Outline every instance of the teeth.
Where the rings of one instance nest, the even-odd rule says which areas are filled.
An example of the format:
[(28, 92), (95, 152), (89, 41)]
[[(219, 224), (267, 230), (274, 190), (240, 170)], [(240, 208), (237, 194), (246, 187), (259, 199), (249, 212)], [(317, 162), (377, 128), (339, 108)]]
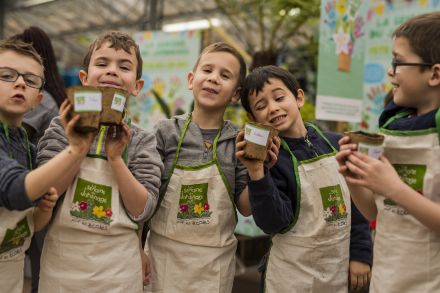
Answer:
[(284, 116), (279, 116), (271, 120), (272, 123), (275, 123), (283, 119)]

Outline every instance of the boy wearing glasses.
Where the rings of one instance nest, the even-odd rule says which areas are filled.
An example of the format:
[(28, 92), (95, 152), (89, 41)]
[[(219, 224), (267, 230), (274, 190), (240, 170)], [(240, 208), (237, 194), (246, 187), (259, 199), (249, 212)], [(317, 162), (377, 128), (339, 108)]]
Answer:
[[(21, 125), (24, 114), (39, 103), (42, 97), (41, 90), (44, 84), (42, 60), (30, 44), (26, 44), (20, 41), (0, 41), (0, 292), (22, 292), (23, 282), (24, 252), (29, 246), (33, 232), (40, 230), (46, 225), (51, 217), (53, 208), (58, 198), (57, 191), (52, 187), (82, 157), (78, 154), (82, 145), (90, 144), (86, 139), (71, 137), (73, 126), (79, 117), (74, 118), (70, 123), (64, 125), (71, 145), (43, 167), (30, 171), (35, 167), (36, 155), (35, 147), (29, 143), (26, 133)], [(61, 111), (63, 118), (69, 109), (64, 106)]]
[(392, 70), (387, 70), (394, 88), (394, 99), (381, 115), (379, 122), (381, 132), (385, 137), (383, 155), (377, 160), (356, 151), (356, 144), (351, 144), (347, 136), (339, 141), (341, 147), (337, 157), (340, 166), (339, 170), (345, 177), (354, 200), (360, 211), (369, 219), (377, 218), (377, 228), (374, 249), (374, 261), (370, 292), (440, 292), (440, 286), (440, 178), (440, 110), (440, 17), (440, 11), (417, 16), (398, 27), (393, 35), (393, 53)]

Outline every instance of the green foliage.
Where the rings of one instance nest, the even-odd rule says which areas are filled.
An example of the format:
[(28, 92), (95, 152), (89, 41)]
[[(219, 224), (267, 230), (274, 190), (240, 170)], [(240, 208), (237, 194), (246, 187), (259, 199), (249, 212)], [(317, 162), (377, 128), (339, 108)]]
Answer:
[(231, 22), (240, 38), (246, 43), (247, 51), (253, 54), (256, 52), (267, 52), (278, 53), (282, 51), (294, 36), (298, 36), (307, 38), (310, 36), (299, 28), (306, 24), (315, 25), (319, 21), (320, 5), (320, 0), (214, 0), (219, 8)]

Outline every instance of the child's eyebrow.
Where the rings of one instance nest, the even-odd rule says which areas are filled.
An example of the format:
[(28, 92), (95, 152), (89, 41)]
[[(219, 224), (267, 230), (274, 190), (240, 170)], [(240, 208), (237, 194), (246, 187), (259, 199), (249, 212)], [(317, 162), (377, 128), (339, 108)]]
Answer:
[(279, 87), (274, 89), (271, 91), (273, 93), (280, 90), (283, 91), (285, 90)]

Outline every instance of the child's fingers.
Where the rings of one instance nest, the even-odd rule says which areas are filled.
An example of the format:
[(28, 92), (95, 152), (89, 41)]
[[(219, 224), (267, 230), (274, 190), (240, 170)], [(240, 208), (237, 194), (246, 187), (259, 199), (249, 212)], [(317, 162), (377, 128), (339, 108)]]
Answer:
[(348, 136), (343, 136), (338, 142), (339, 145), (341, 146), (349, 143), (350, 141), (350, 137)]
[(59, 114), (61, 115), (65, 114), (70, 110), (71, 106), (70, 102), (67, 100), (66, 100), (60, 105)]
[(243, 150), (246, 144), (246, 141), (239, 141), (241, 142), (237, 142), (236, 145), (236, 149), (239, 150)]
[(243, 141), (244, 141), (244, 130), (240, 130), (238, 134), (237, 135), (236, 139), (236, 143)]
[(346, 163), (345, 163), (349, 171), (361, 178), (365, 177), (366, 173), (360, 168), (359, 168), (357, 164), (352, 162), (353, 161), (347, 160)]
[(58, 196), (58, 195), (57, 191), (55, 187), (50, 187), (47, 194), (50, 195), (54, 195)]

